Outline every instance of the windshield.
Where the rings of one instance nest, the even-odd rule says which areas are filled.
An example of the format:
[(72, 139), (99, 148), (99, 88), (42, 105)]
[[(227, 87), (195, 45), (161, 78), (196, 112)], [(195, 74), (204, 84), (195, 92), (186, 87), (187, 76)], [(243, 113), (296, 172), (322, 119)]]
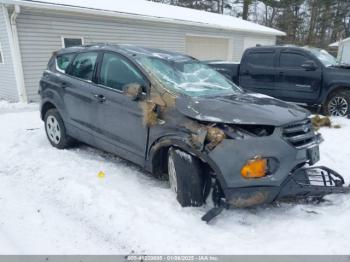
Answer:
[(234, 93), (241, 92), (241, 89), (215, 70), (210, 67), (195, 60), (188, 59), (184, 60), (184, 59), (175, 61), (162, 58), (146, 56), (135, 57), (138, 63), (146, 69), (152, 72), (170, 91), (177, 92), (191, 96), (223, 95), (229, 95)]
[(334, 57), (325, 50), (316, 48), (308, 48), (326, 67), (331, 66), (333, 66), (337, 64), (337, 61), (335, 57)]

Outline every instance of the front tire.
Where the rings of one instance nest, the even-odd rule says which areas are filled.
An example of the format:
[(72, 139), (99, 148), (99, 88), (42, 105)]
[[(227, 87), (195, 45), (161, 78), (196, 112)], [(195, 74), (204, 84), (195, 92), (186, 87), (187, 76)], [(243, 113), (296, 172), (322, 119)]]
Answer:
[(202, 172), (201, 164), (200, 160), (193, 156), (179, 149), (170, 148), (168, 152), (168, 169), (169, 181), (170, 187), (177, 197), (178, 202), (184, 207), (191, 206), (199, 207), (203, 205), (205, 200), (204, 197), (204, 187), (205, 183), (204, 178)]
[(72, 140), (68, 135), (67, 137), (65, 126), (63, 120), (56, 108), (47, 111), (44, 117), (45, 129), (47, 137), (52, 146), (57, 148), (59, 149), (63, 149), (71, 146), (72, 144)]
[(323, 113), (328, 116), (346, 116), (350, 114), (350, 91), (338, 91), (333, 93), (327, 98), (327, 99), (323, 107)]

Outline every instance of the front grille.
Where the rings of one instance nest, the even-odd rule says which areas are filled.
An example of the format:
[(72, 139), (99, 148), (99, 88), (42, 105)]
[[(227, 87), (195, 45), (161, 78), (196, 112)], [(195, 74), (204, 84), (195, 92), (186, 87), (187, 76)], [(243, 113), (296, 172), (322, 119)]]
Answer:
[(293, 123), (283, 127), (283, 137), (291, 144), (297, 148), (303, 148), (316, 141), (316, 136), (310, 119), (305, 119), (305, 120)]

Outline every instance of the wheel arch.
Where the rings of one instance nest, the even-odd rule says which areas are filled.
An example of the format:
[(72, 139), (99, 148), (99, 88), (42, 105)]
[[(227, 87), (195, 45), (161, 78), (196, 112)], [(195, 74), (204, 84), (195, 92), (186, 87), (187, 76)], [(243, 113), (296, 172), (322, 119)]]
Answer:
[(51, 101), (47, 101), (43, 103), (41, 109), (40, 116), (41, 114), (41, 119), (44, 120), (45, 115), (47, 112), (49, 110), (54, 108), (58, 110), (56, 105)]
[(350, 91), (350, 85), (340, 84), (335, 84), (333, 85), (329, 88), (327, 93), (325, 95), (323, 99), (322, 104), (326, 103), (330, 96), (335, 93), (338, 92), (346, 91)]
[(219, 168), (215, 163), (208, 155), (207, 153), (196, 149), (187, 141), (178, 137), (170, 136), (166, 136), (159, 139), (152, 144), (149, 151), (149, 157), (150, 169), (152, 173), (157, 177), (163, 177), (164, 173), (167, 172), (167, 153), (170, 147), (175, 147), (184, 151), (194, 156), (199, 159), (204, 167), (210, 169), (210, 171), (214, 172), (220, 182), (221, 186), (225, 186), (226, 184)]
[(150, 148), (149, 153), (149, 159), (150, 161), (152, 174), (153, 174), (157, 177), (162, 177), (164, 173), (167, 169), (166, 163), (168, 150), (172, 147), (175, 147), (180, 149), (193, 155), (197, 156), (193, 149), (186, 142), (181, 139), (177, 137), (170, 136), (166, 136), (161, 138), (154, 142)]

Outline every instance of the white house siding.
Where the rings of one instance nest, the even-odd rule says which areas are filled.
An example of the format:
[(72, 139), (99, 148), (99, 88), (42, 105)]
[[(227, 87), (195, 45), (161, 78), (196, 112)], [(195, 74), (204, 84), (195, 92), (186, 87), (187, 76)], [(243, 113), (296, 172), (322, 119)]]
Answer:
[(37, 101), (38, 97), (37, 93), (39, 80), (43, 70), (45, 69), (49, 58), (53, 51), (60, 49), (62, 46), (61, 37), (83, 37), (85, 44), (100, 42), (134, 44), (147, 47), (152, 47), (164, 49), (172, 51), (185, 52), (186, 48), (186, 36), (191, 35), (197, 35), (223, 37), (230, 37), (232, 60), (239, 61), (244, 49), (244, 37), (260, 37), (275, 42), (275, 36), (271, 36), (246, 34), (241, 32), (236, 32), (192, 26), (182, 25), (160, 22), (150, 22), (121, 18), (109, 18), (97, 16), (78, 15), (75, 13), (68, 13), (47, 11), (43, 12), (37, 9), (23, 8), (21, 13), (17, 19), (18, 30), (24, 74), (25, 84), (29, 101)]
[(345, 41), (340, 43), (338, 54), (338, 59), (340, 63), (349, 64), (350, 64), (350, 39), (348, 39)]
[(17, 90), (14, 70), (12, 58), (10, 49), (9, 34), (8, 26), (9, 26), (6, 16), (8, 16), (6, 8), (2, 5), (0, 5), (0, 40), (3, 59), (3, 63), (0, 63), (0, 98), (5, 99), (11, 101), (18, 101), (18, 94)]

